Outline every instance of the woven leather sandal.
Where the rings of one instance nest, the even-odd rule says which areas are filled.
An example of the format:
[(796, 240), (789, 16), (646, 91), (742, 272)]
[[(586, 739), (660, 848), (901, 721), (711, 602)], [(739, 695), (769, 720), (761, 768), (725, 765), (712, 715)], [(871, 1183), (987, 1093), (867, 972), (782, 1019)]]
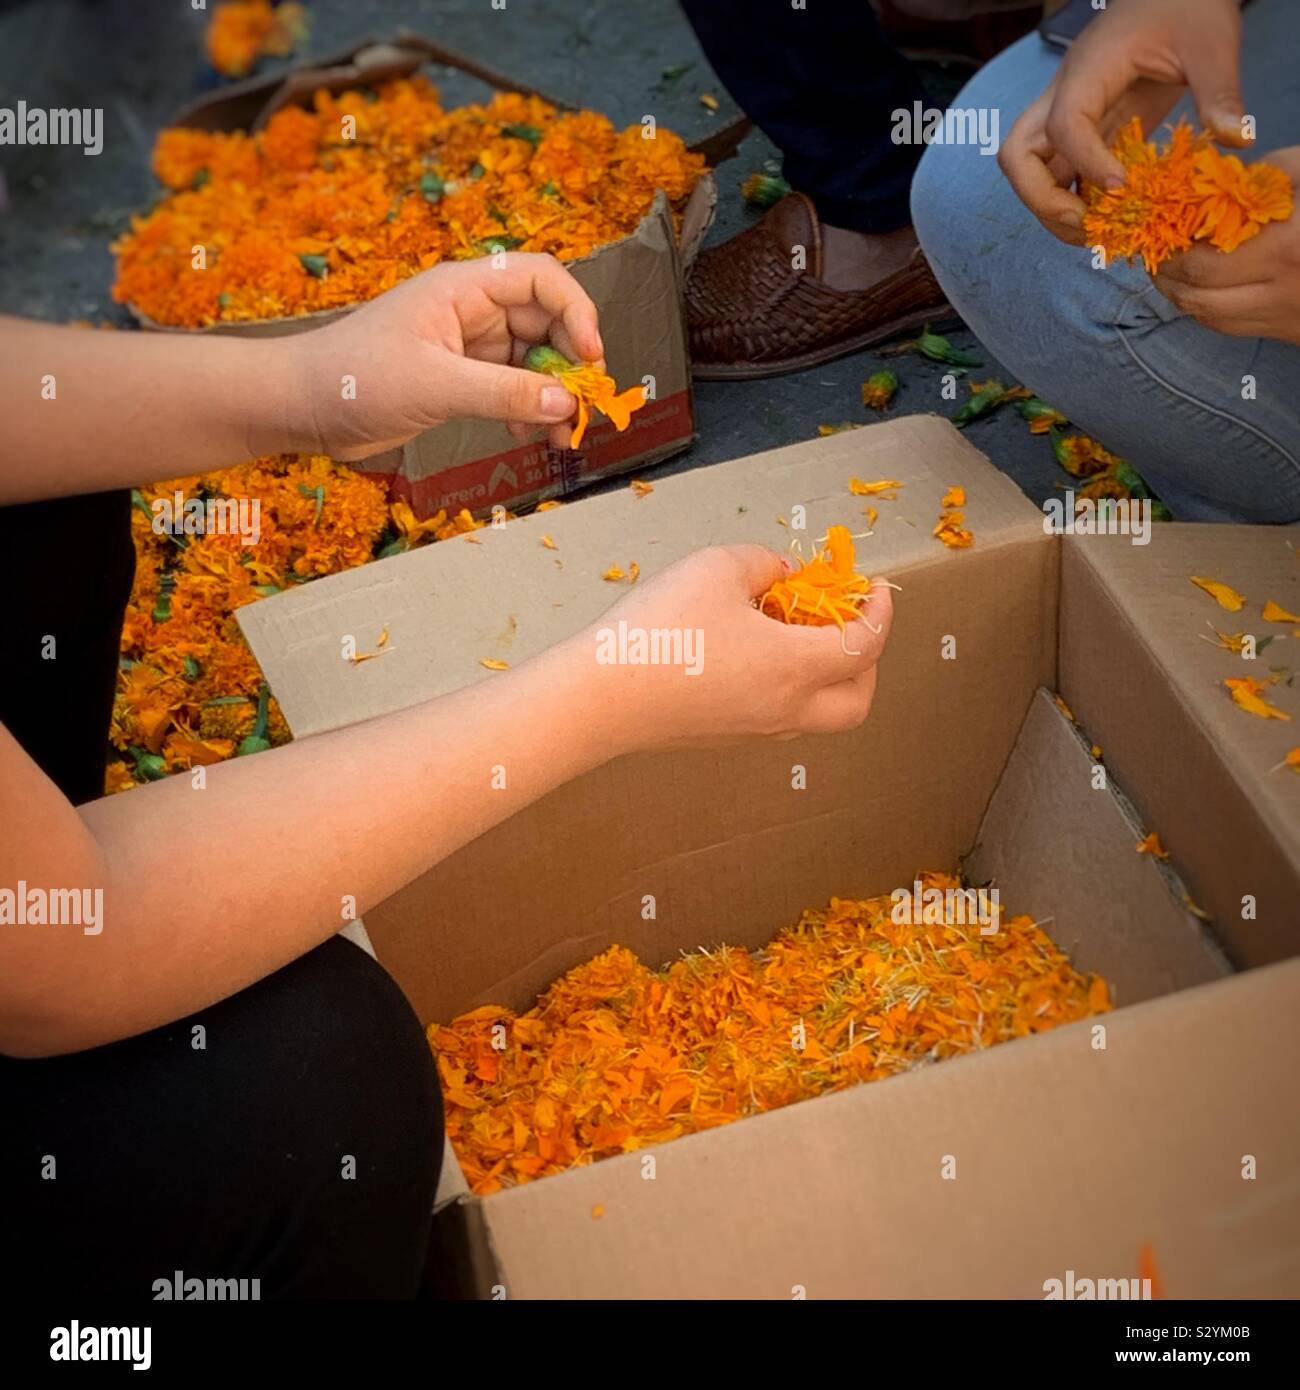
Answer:
[[(822, 283), (822, 228), (810, 198), (794, 192), (775, 205), (757, 224), (721, 245), (701, 252), (686, 283), (686, 300), (694, 376), (703, 379), (749, 379), (783, 374), (814, 366), (952, 316), (951, 309), (919, 248), (907, 266), (863, 292), (840, 291)], [(795, 247), (804, 247), (804, 269), (794, 269)]]

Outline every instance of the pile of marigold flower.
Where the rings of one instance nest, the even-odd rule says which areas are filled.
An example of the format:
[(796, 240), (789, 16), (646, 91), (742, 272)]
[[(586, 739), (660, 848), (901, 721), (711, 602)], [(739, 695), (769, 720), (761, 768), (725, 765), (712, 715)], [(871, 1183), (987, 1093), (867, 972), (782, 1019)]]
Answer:
[[(110, 792), (289, 741), (288, 728), (234, 617), (242, 606), (322, 575), (336, 573), (430, 540), (445, 539), (483, 526), (466, 512), (417, 520), (406, 502), (385, 502), (386, 485), (322, 456), (284, 456), (257, 459), (238, 467), (138, 489), (132, 523), (137, 572), (123, 627), (118, 684), (110, 735), (119, 756), (110, 761), (105, 789)], [(184, 499), (226, 498), (258, 504), (258, 540), (251, 547), (238, 530), (172, 535), (154, 529), (155, 500), (173, 502), (178, 491)]]
[(662, 189), (678, 214), (702, 172), (705, 162), (662, 126), (647, 140), (639, 124), (618, 133), (607, 118), (592, 111), (563, 112), (538, 98), (505, 92), (485, 104), (444, 110), (433, 87), (419, 76), (387, 82), (373, 91), (316, 92), (312, 109), (285, 107), (257, 134), (174, 128), (162, 131), (153, 154), (154, 172), (171, 193), (116, 243), (115, 298), (161, 324), (186, 327), (299, 315), (364, 301), (444, 259), (468, 259), (502, 248), (551, 253), (568, 261), (633, 232)]
[(1284, 171), (1261, 160), (1250, 164), (1217, 148), (1208, 132), (1196, 133), (1184, 119), (1175, 126), (1165, 149), (1144, 138), (1141, 121), (1135, 117), (1121, 132), (1113, 150), (1128, 174), (1124, 185), (1112, 191), (1086, 186), (1084, 230), (1090, 245), (1101, 247), (1110, 259), (1140, 259), (1153, 275), (1169, 257), (1201, 241), (1228, 253), (1256, 235), (1268, 223), (1289, 218), (1293, 205), (1293, 183)]
[[(1081, 975), (1031, 918), (998, 916), (998, 930), (985, 936), (950, 897), (921, 913), (932, 922), (896, 924), (890, 894), (866, 900), (832, 899), (828, 908), (809, 911), (757, 953), (730, 947), (694, 951), (661, 970), (648, 969), (631, 951), (618, 945), (562, 977), (523, 1015), (488, 1005), (427, 1032), (442, 1078), (448, 1133), (471, 1189), (480, 1195), (820, 1095), (1073, 1022), (1111, 1008), (1109, 989), (1101, 977)], [(961, 888), (952, 875), (922, 874), (923, 891)]]

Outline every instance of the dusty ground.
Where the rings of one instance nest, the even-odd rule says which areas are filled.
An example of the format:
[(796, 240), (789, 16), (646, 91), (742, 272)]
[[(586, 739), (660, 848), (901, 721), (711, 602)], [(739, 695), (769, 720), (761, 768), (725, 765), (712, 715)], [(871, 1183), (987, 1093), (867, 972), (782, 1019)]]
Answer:
[[(0, 157), (8, 197), (0, 202), (0, 311), (49, 319), (127, 319), (108, 297), (113, 268), (106, 244), (124, 227), (130, 211), (148, 205), (158, 192), (147, 165), (154, 135), (181, 103), (214, 81), (202, 57), (201, 33), (208, 16), (183, 0), (0, 0), (0, 104), (104, 107), (105, 148), (92, 159), (77, 150), (3, 147)], [(318, 54), (403, 26), (419, 30), (565, 100), (604, 111), (620, 126), (648, 113), (689, 140), (732, 118), (737, 110), (708, 67), (674, 0), (507, 0), (505, 10), (493, 9), (490, 0), (390, 0), (360, 5), (343, 0), (309, 0), (315, 27), (305, 53)], [(656, 470), (669, 473), (813, 437), (819, 423), (866, 419), (859, 384), (880, 364), (869, 351), (793, 376), (755, 382), (697, 385), (698, 440), (690, 451)], [(1007, 410), (972, 425), (969, 436), (1036, 499), (1048, 496), (1062, 479), (1043, 440), (1030, 438), (1018, 416)], [(757, 133), (718, 172), (721, 202), (711, 241), (728, 236), (752, 218), (738, 194), (741, 179), (780, 155)], [(911, 357), (890, 360), (903, 381), (894, 412), (952, 411), (956, 408), (938, 396), (941, 368)], [(464, 76), (434, 71), (433, 76), (451, 99), (479, 99), (484, 89)], [(931, 71), (927, 77), (936, 92), (955, 90), (954, 75)], [(698, 101), (702, 92), (716, 93), (722, 108), (713, 116)], [(663, 69), (692, 64), (677, 81), (664, 82)], [(969, 333), (948, 334), (959, 345), (972, 346)], [(988, 375), (1002, 374), (985, 353)], [(177, 473), (187, 471), (178, 445)]]

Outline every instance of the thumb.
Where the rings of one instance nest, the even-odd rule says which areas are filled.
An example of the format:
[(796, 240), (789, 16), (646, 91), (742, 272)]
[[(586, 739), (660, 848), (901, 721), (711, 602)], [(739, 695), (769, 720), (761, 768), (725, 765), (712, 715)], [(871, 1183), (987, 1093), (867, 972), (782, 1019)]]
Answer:
[(472, 417), (531, 424), (559, 423), (570, 418), (576, 409), (577, 399), (551, 376), (533, 371), (456, 356), (446, 359), (438, 392), (437, 416), (444, 418)]
[(1241, 89), (1240, 70), (1241, 29), (1239, 17), (1235, 13), (1223, 32), (1207, 35), (1190, 47), (1183, 60), (1184, 71), (1202, 122), (1220, 143), (1241, 146), (1250, 143), (1243, 132), (1244, 104)]
[(739, 583), (745, 589), (747, 597), (754, 598), (760, 597), (788, 572), (786, 558), (767, 546), (755, 544), (738, 544), (723, 547), (735, 564)]

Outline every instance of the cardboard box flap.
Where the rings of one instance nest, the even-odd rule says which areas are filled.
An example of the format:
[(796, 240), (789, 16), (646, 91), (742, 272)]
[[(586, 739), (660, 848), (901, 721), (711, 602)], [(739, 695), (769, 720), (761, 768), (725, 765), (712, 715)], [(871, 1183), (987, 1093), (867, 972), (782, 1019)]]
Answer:
[[(1062, 562), (1061, 689), (1088, 737), (1096, 740), (1150, 829), (1157, 831), (1232, 959), (1239, 965), (1259, 964), (1292, 956), (1300, 945), (1300, 776), (1277, 766), (1300, 737), (1300, 644), (1292, 634), (1300, 625), (1263, 621), (1262, 606), (1271, 599), (1293, 613), (1300, 611), (1299, 528), (1168, 524), (1155, 527), (1149, 547), (1134, 547), (1122, 538), (1067, 538)], [(1235, 706), (1223, 681), (1233, 676), (1272, 682), (1264, 694), (1287, 719), (1261, 719)], [(1240, 592), (1247, 602), (1239, 612), (1228, 612), (1189, 580), (1194, 575), (1221, 581)], [(1252, 661), (1217, 645), (1216, 632), (1274, 639)]]
[(1227, 975), (1232, 969), (1201, 922), (1183, 906), (1184, 888), (1173, 871), (1135, 849), (1142, 832), (1130, 808), (1107, 777), (1101, 777), (1086, 743), (1044, 690), (1034, 700), (963, 869), (970, 883), (997, 886), (1004, 910), (1030, 914), (1069, 955), (1079, 971), (1100, 973), (1108, 980), (1116, 1006), (1131, 1005)]
[[(621, 595), (621, 586), (601, 582), (605, 569), (637, 562), (646, 576), (707, 544), (760, 541), (785, 550), (794, 535), (816, 538), (834, 521), (866, 530), (865, 503), (879, 508), (874, 535), (859, 544), (863, 564), (893, 574), (920, 563), (961, 565), (1001, 544), (1037, 538), (1042, 543), (1041, 513), (945, 420), (917, 415), (659, 480), (652, 495), (639, 500), (627, 489), (583, 500), (580, 505), (533, 515), (320, 580), (239, 610), (239, 622), (297, 738), (341, 726), (435, 697), (493, 675), (479, 663), (489, 657), (517, 664), (591, 623)], [(977, 539), (970, 551), (948, 552), (931, 535), (945, 490), (955, 483), (967, 488), (966, 517)], [(854, 474), (867, 480), (899, 478), (904, 484), (896, 501), (852, 497), (847, 483)], [(357, 651), (372, 650), (385, 625), (390, 632), (387, 654), (357, 666), (342, 658), (344, 637), (353, 637)], [(801, 503), (807, 509), (807, 529), (799, 533), (777, 523)], [(544, 533), (554, 537), (556, 551), (541, 546)]]
[(507, 1297), (629, 1298), (1043, 1298), (1052, 1279), (1138, 1279), (1144, 1246), (1152, 1252), (1168, 1298), (1300, 1297), (1300, 1117), (1291, 1099), (1290, 1069), (1300, 1043), (1300, 965), (1297, 960), (881, 1082), (862, 1086), (497, 1194), (480, 1204)]
[[(806, 504), (808, 536), (862, 515), (864, 500), (848, 494), (849, 477), (901, 479), (898, 501), (882, 502), (874, 536), (859, 543), (868, 565), (902, 577), (893, 635), (870, 722), (852, 735), (619, 760), (559, 789), (483, 836), (365, 915), (376, 950), (425, 1021), (445, 1021), (480, 1002), (525, 1007), (563, 971), (620, 941), (656, 963), (703, 939), (758, 945), (806, 906), (837, 893), (886, 892), (925, 867), (953, 867), (969, 846), (1036, 688), (1055, 679), (1058, 544), (1043, 533), (1039, 513), (943, 420), (914, 417), (663, 480), (642, 500), (625, 489), (377, 563), (244, 608), (240, 619), (297, 736), (342, 726), (487, 678), (479, 658), (522, 660), (592, 622), (625, 590), (599, 579), (608, 565), (638, 561), (649, 574), (707, 542), (767, 539), (780, 546), (792, 534), (776, 518)], [(951, 552), (930, 536), (945, 489), (965, 484), (976, 546)], [(343, 636), (372, 651), (384, 625), (391, 633), (386, 655), (357, 666), (340, 658)], [(943, 658), (948, 637), (957, 639), (960, 659)], [(651, 919), (641, 909), (647, 894), (658, 904)], [(955, 735), (961, 738), (961, 757), (945, 753)], [(559, 549), (538, 543), (549, 531)]]

